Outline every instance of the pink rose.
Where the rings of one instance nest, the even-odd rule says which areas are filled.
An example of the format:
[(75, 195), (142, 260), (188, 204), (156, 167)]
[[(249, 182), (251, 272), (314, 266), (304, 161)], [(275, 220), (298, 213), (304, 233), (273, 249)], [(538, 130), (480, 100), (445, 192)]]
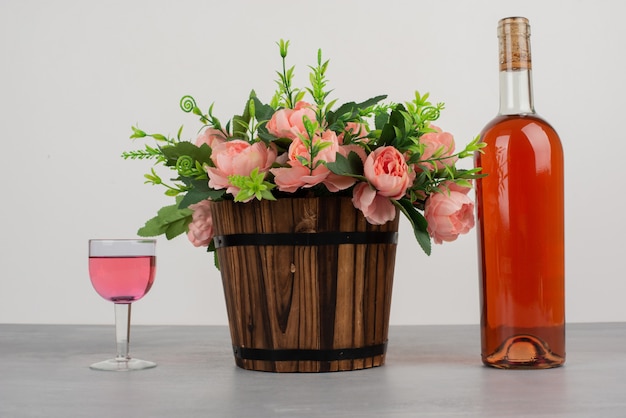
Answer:
[(378, 148), (370, 154), (368, 156), (364, 164), (364, 174), (367, 179), (376, 189), (380, 195), (394, 199), (399, 199), (403, 197), (415, 178), (415, 172), (410, 170), (403, 155), (396, 148), (389, 146)]
[(276, 158), (276, 150), (272, 147), (267, 147), (263, 142), (258, 142), (251, 144), (242, 140), (232, 140), (215, 145), (211, 158), (215, 166), (206, 168), (209, 178), (209, 187), (216, 189), (227, 189), (226, 191), (234, 196), (238, 194), (239, 188), (234, 186), (229, 182), (228, 177), (234, 175), (249, 176), (254, 169), (258, 167), (259, 173), (267, 173), (267, 172)]
[(395, 207), (388, 197), (382, 196), (366, 182), (361, 182), (354, 187), (352, 201), (354, 206), (358, 209), (362, 211), (366, 219), (370, 224), (379, 225), (383, 224), (394, 219), (396, 215), (396, 209)]
[(221, 143), (226, 142), (227, 136), (223, 131), (213, 128), (208, 128), (201, 132), (198, 136), (195, 142), (196, 146), (200, 147), (202, 144), (206, 144), (212, 148)]
[(195, 247), (208, 246), (213, 238), (213, 223), (211, 209), (211, 202), (208, 200), (204, 200), (189, 206), (192, 211), (193, 209), (192, 220), (188, 227), (188, 233), (187, 235), (189, 240)]
[(323, 182), (328, 175), (328, 171), (321, 171), (319, 170), (311, 172), (309, 168), (302, 165), (294, 164), (292, 167), (290, 162), (288, 167), (274, 168), (270, 170), (274, 175), (275, 177), (274, 181), (280, 191), (291, 193), (295, 192), (300, 188), (308, 188)]
[(464, 192), (454, 191), (451, 188), (449, 192), (445, 191), (434, 193), (427, 199), (425, 206), (424, 215), (428, 223), (428, 231), (435, 243), (440, 244), (444, 241), (455, 241), (460, 234), (464, 234), (471, 230), (474, 226), (474, 205), (472, 201)]
[[(323, 162), (334, 162), (339, 148), (337, 136), (333, 131), (328, 130), (313, 137), (313, 144), (328, 143), (312, 160), (309, 148), (305, 145), (299, 137), (295, 138), (290, 145), (287, 155), (287, 167), (274, 168), (270, 170), (275, 176), (275, 182), (279, 190), (292, 193), (301, 188), (308, 188), (324, 182), (331, 173)], [(341, 187), (342, 183), (330, 182), (329, 187)], [(303, 164), (302, 160), (309, 162), (308, 166)], [(352, 182), (344, 188), (350, 187), (353, 183)], [(341, 189), (333, 189), (336, 191)]]
[[(420, 161), (425, 161), (434, 158), (442, 158), (444, 159), (433, 162), (436, 169), (442, 169), (445, 165), (450, 166), (456, 163), (459, 157), (448, 157), (454, 154), (455, 146), (454, 138), (451, 133), (441, 131), (441, 129), (433, 125), (430, 126), (438, 131), (436, 132), (430, 132), (421, 136), (419, 141), (425, 146), (424, 151), (420, 158)], [(433, 170), (433, 163), (427, 162), (420, 162), (419, 165), (429, 170)]]
[(306, 116), (312, 121), (316, 121), (316, 114), (311, 104), (301, 101), (297, 103), (293, 109), (288, 108), (279, 110), (274, 113), (268, 122), (266, 126), (269, 132), (273, 135), (279, 138), (287, 138), (293, 140), (306, 133), (303, 120)]

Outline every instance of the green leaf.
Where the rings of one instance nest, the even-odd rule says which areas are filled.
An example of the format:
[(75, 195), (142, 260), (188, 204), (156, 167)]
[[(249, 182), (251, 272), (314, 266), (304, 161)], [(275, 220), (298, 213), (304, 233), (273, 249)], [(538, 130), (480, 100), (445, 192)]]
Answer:
[(386, 95), (379, 95), (364, 101), (358, 104), (357, 107), (360, 109), (364, 109), (368, 107), (372, 106), (385, 99), (389, 96)]
[(406, 123), (406, 119), (403, 111), (398, 109), (396, 109), (391, 112), (389, 120), (389, 123), (395, 127), (399, 129), (403, 136), (405, 134), (407, 130)]
[(225, 193), (225, 189), (216, 190), (209, 187), (207, 178), (197, 179), (182, 177), (179, 179), (190, 189), (185, 196), (181, 198), (178, 204), (178, 209), (185, 209), (190, 205), (207, 199), (215, 201), (218, 201), (222, 199)]
[(467, 180), (463, 179), (458, 179), (454, 182), (458, 185), (464, 187), (470, 188), (472, 187), (472, 183)]
[(145, 225), (137, 231), (137, 235), (144, 237), (151, 237), (165, 234), (167, 239), (171, 239), (185, 232), (189, 223), (191, 222), (192, 211), (189, 209), (179, 209), (178, 204), (182, 198), (177, 198), (177, 204), (166, 206), (160, 209), (155, 217), (147, 221)]
[(275, 111), (270, 105), (263, 104), (258, 98), (254, 97), (251, 99), (254, 100), (255, 108), (256, 119), (259, 121), (266, 121), (270, 120)]
[(334, 113), (337, 115), (354, 114), (358, 114), (358, 111), (374, 105), (388, 97), (385, 95), (380, 95), (375, 97), (371, 98), (360, 103), (350, 102), (344, 104), (339, 107)]
[(295, 97), (294, 102), (295, 102), (294, 104), (300, 101), (304, 98), (305, 94), (306, 94), (305, 91), (298, 91)]
[(211, 163), (211, 156), (212, 150), (207, 144), (203, 144), (199, 147), (192, 143), (187, 141), (183, 141), (173, 145), (169, 145), (161, 148), (162, 153), (167, 159), (165, 165), (170, 166), (176, 166), (178, 159), (182, 156), (188, 156), (200, 164)]
[(225, 189), (217, 190), (201, 190), (194, 188), (189, 191), (183, 198), (180, 203), (179, 209), (183, 209), (188, 208), (189, 205), (194, 204), (207, 199), (215, 201), (221, 200), (225, 193)]
[(266, 125), (263, 125), (258, 128), (257, 132), (257, 136), (266, 143), (270, 143), (276, 141), (278, 138), (268, 132), (266, 127), (264, 126)]
[(404, 214), (408, 219), (413, 227), (415, 238), (422, 249), (427, 255), (431, 255), (431, 240), (427, 230), (428, 223), (424, 217), (413, 205), (408, 199), (404, 198), (398, 200), (391, 200)]
[(192, 219), (191, 214), (184, 218), (179, 219), (168, 224), (165, 233), (166, 239), (170, 240), (178, 236), (187, 232), (188, 226)]
[(359, 103), (351, 102), (345, 103), (340, 106), (334, 111), (328, 112), (326, 120), (327, 120), (329, 126), (333, 126), (338, 119), (346, 121), (356, 120), (359, 116), (359, 110), (372, 106), (385, 99), (388, 95), (380, 95)]
[(240, 190), (234, 198), (235, 203), (236, 202), (244, 202), (248, 199), (254, 196), (254, 192), (252, 190), (248, 189), (240, 189)]
[(207, 164), (211, 163), (211, 155), (214, 151), (206, 144), (201, 144), (197, 151), (194, 148), (194, 153), (189, 155), (198, 163), (203, 164)]
[[(218, 271), (220, 270), (220, 266), (219, 261), (218, 254), (215, 248), (211, 249), (211, 246), (209, 246), (207, 250), (208, 252), (212, 251), (214, 255), (214, 264)], [(213, 241), (210, 242), (213, 243)]]
[(356, 153), (351, 151), (347, 158), (337, 152), (335, 162), (330, 162), (326, 163), (327, 168), (332, 172), (338, 175), (349, 176), (358, 176), (363, 174), (363, 163), (360, 157)]
[(271, 192), (272, 191), (265, 189), (267, 190), (262, 190), (260, 193), (260, 198), (258, 195), (257, 198), (259, 200), (263, 199), (270, 200), (277, 200)]
[(156, 217), (152, 218), (145, 223), (145, 225), (138, 230), (137, 234), (142, 237), (152, 237), (161, 235), (165, 233), (166, 226), (160, 218)]
[(382, 128), (379, 140), (379, 144), (382, 145), (387, 145), (391, 144), (396, 137), (396, 135), (395, 130), (393, 125), (389, 123), (386, 123)]
[(377, 113), (375, 117), (375, 128), (378, 129), (382, 129), (389, 121), (389, 115), (386, 113)]
[(408, 135), (411, 129), (411, 125), (410, 116), (402, 105), (398, 105), (390, 114), (388, 122), (383, 126), (379, 142), (379, 145), (391, 145), (397, 147), (400, 151), (404, 151), (411, 143)]
[(247, 101), (242, 115), (235, 115), (232, 120), (233, 124), (233, 137), (238, 138), (245, 138), (247, 133), (251, 118), (250, 109), (250, 99), (256, 98), (256, 93), (252, 90)]
[(248, 130), (249, 117), (247, 120), (244, 116), (236, 115), (232, 117), (233, 129), (233, 137), (238, 139), (242, 139), (246, 137), (246, 133)]

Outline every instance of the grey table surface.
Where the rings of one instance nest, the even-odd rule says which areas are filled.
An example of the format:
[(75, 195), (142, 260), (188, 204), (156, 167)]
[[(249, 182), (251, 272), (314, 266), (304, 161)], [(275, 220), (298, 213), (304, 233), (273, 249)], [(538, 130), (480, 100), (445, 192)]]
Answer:
[(125, 373), (91, 371), (87, 365), (111, 356), (114, 346), (112, 326), (56, 325), (22, 325), (0, 324), (0, 417), (297, 417), (570, 417), (626, 417), (626, 323), (572, 324), (567, 327), (567, 361), (564, 367), (549, 370), (523, 371), (496, 370), (482, 366), (479, 357), (479, 328), (474, 325), (444, 326), (391, 326), (386, 364), (381, 367), (358, 371), (312, 374), (279, 374), (242, 370), (234, 365), (227, 326), (133, 326), (131, 338), (131, 354), (159, 363), (155, 369)]

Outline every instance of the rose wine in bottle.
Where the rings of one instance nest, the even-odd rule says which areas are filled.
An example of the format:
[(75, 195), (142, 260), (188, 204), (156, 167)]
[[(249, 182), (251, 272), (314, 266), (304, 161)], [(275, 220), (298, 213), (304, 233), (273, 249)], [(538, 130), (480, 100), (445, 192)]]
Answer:
[(485, 145), (481, 153), (476, 153), (475, 162), (486, 176), (476, 181), (476, 199), (477, 203), (481, 323), (481, 357), (485, 365), (501, 368), (543, 369), (562, 365), (565, 359), (564, 258), (564, 184), (562, 144), (555, 130), (534, 112), (532, 92), (530, 41), (530, 28), (528, 20), (522, 17), (500, 19), (498, 27), (500, 66), (500, 113), (481, 131), (481, 140)]

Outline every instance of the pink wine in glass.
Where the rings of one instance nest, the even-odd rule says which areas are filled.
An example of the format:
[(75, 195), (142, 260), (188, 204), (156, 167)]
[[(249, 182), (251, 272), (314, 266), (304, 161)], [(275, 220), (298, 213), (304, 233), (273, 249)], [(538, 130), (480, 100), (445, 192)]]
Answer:
[(155, 256), (102, 257), (92, 256), (89, 259), (89, 272), (92, 284), (97, 293), (105, 299), (118, 303), (130, 303), (141, 299), (150, 289), (154, 281), (155, 275)]
[(91, 239), (89, 243), (88, 265), (91, 282), (95, 290), (101, 297), (114, 303), (115, 317), (115, 328), (117, 351), (115, 358), (110, 359), (91, 364), (90, 368), (94, 370), (113, 371), (125, 371), (149, 369), (155, 367), (157, 363), (130, 357), (129, 352), (131, 307), (134, 302), (142, 298), (150, 289), (154, 282), (156, 266), (156, 239)]

